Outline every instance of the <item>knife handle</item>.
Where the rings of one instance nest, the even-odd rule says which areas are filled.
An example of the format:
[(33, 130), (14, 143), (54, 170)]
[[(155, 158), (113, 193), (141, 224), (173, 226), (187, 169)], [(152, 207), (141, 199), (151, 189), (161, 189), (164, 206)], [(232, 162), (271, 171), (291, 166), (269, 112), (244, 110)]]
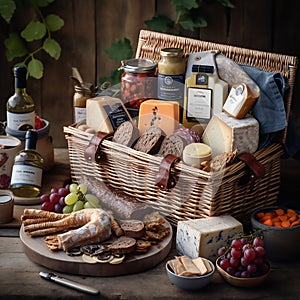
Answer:
[(39, 275), (43, 278), (54, 282), (65, 286), (70, 288), (74, 289), (91, 294), (98, 294), (99, 292), (100, 291), (92, 287), (79, 283), (74, 281), (57, 275), (53, 273), (48, 273), (40, 272)]

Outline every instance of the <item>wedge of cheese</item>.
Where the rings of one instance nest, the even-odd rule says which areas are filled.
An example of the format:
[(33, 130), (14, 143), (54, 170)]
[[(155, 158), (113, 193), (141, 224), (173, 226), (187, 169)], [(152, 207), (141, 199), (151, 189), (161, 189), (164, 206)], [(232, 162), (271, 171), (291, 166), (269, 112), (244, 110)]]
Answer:
[(179, 120), (179, 113), (180, 109), (179, 102), (175, 101), (167, 101), (151, 99), (145, 101), (140, 104), (138, 126), (141, 135), (151, 126), (156, 126), (160, 128), (168, 135), (172, 134), (174, 131), (180, 127)]
[(237, 119), (228, 115), (226, 112), (220, 112), (222, 113), (215, 114), (209, 122), (202, 136), (202, 142), (210, 146), (212, 150), (212, 157), (225, 152), (231, 152), (237, 150), (238, 154), (242, 152), (254, 153), (258, 149), (259, 135), (259, 124), (257, 120), (252, 116), (248, 115), (243, 119)]
[(178, 222), (176, 237), (176, 249), (180, 255), (185, 255), (193, 259), (199, 257), (203, 257), (214, 261), (217, 257), (218, 249), (227, 244), (234, 236), (243, 232), (243, 225), (233, 217), (229, 215), (210, 217), (183, 221)]
[(118, 98), (107, 96), (101, 96), (88, 99), (86, 103), (86, 125), (96, 131), (100, 131), (108, 133), (113, 133), (123, 122), (127, 121), (132, 120), (127, 110), (122, 101)]

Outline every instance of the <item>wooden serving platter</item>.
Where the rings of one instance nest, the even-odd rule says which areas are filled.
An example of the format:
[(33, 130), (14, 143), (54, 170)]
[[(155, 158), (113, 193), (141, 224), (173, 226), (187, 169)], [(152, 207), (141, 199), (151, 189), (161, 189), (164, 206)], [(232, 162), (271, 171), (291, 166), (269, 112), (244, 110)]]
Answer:
[(60, 272), (78, 275), (93, 276), (115, 276), (131, 274), (141, 272), (151, 268), (160, 263), (169, 253), (171, 249), (173, 232), (170, 224), (167, 220), (164, 225), (170, 227), (170, 234), (156, 245), (152, 245), (148, 252), (144, 254), (137, 254), (135, 255), (131, 254), (126, 256), (124, 261), (120, 264), (115, 265), (107, 263), (99, 263), (91, 264), (84, 262), (80, 256), (74, 256), (76, 257), (69, 256), (63, 251), (53, 251), (49, 250), (46, 244), (43, 240), (43, 237), (37, 237), (33, 238), (25, 233), (22, 225), (20, 229), (20, 237), (24, 252), (32, 261), (53, 270)]

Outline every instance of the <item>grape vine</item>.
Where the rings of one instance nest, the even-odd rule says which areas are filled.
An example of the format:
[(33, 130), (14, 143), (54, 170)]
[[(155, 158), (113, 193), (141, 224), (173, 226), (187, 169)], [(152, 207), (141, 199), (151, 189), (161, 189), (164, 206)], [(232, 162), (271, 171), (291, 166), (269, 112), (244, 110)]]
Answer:
[[(55, 1), (56, 0), (32, 0), (28, 1), (8, 0), (0, 0), (0, 16), (9, 24), (14, 24), (18, 13), (23, 10), (33, 8), (35, 12), (35, 19), (29, 21), (25, 28), (20, 31), (14, 30), (9, 33), (8, 37), (3, 41), (6, 49), (6, 57), (9, 62), (18, 59), (22, 59), (14, 65), (23, 65), (27, 67), (28, 75), (37, 79), (43, 78), (44, 68), (43, 62), (37, 58), (37, 53), (44, 51), (51, 57), (56, 60), (58, 60), (61, 54), (61, 48), (59, 43), (53, 38), (52, 33), (61, 29), (64, 25), (64, 20), (55, 14), (43, 15), (42, 9)], [(38, 41), (36, 48), (29, 50), (34, 41)], [(11, 26), (12, 29), (15, 26)]]

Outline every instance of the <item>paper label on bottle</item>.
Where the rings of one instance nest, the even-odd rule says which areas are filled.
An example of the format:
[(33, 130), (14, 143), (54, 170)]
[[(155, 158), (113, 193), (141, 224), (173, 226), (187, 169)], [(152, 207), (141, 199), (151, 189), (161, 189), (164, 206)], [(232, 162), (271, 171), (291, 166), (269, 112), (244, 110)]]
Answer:
[(29, 165), (19, 164), (21, 165), (14, 165), (13, 168), (12, 172), (11, 185), (19, 184), (20, 185), (28, 185), (35, 186), (40, 188), (41, 187), (42, 179), (42, 175), (43, 169), (35, 166)]
[(86, 119), (86, 108), (78, 107), (74, 107), (75, 119), (76, 124), (78, 122)]
[(13, 130), (18, 130), (19, 126), (22, 124), (28, 124), (35, 128), (35, 113), (34, 111), (29, 113), (14, 113), (7, 111), (7, 127)]
[(186, 113), (186, 117), (189, 122), (200, 122), (209, 120), (211, 118), (212, 100), (212, 89), (200, 88), (191, 88), (191, 87), (187, 89), (187, 100)]

